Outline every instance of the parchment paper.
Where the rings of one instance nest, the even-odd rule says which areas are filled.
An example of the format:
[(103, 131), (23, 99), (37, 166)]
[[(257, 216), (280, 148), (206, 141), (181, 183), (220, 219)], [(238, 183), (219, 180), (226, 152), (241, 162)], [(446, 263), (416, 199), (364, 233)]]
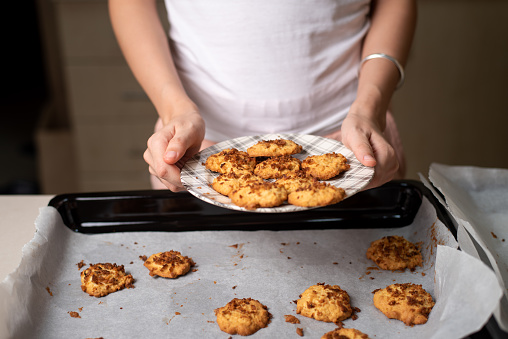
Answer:
[[(273, 318), (269, 326), (254, 334), (251, 338), (297, 338), (296, 327), (302, 327), (306, 338), (318, 338), (337, 326), (332, 323), (325, 323), (297, 315), (294, 301), (308, 287), (320, 282), (338, 285), (350, 294), (352, 306), (360, 308), (357, 320), (346, 319), (343, 326), (356, 328), (376, 338), (459, 338), (482, 328), (503, 295), (493, 272), (478, 260), (456, 249), (457, 244), (449, 230), (438, 220), (431, 204), (425, 199), (414, 223), (404, 228), (392, 229), (307, 230), (303, 231), (232, 231), (164, 233), (148, 232), (89, 235), (74, 233), (64, 226), (57, 211), (51, 207), (43, 208), (36, 222), (37, 232), (33, 240), (25, 246), (23, 258), (19, 268), (0, 285), (1, 306), (0, 311), (0, 336), (19, 338), (144, 338), (148, 337), (183, 338), (228, 338), (228, 334), (221, 332), (215, 321), (214, 309), (223, 306), (233, 298), (251, 297), (266, 305)], [(409, 327), (399, 321), (388, 319), (372, 305), (372, 291), (390, 284), (407, 282), (420, 284), (438, 300), (427, 324)], [(413, 242), (420, 242), (425, 265), (414, 272), (379, 271), (365, 255), (370, 242), (387, 235), (401, 235)], [(82, 259), (86, 263), (110, 262), (124, 265), (136, 280), (134, 289), (125, 289), (101, 298), (90, 297), (80, 289), (80, 270), (77, 265)], [(177, 279), (151, 278), (139, 257), (173, 249), (193, 258), (197, 265), (194, 271)], [(284, 322), (285, 314), (296, 315), (302, 323), (297, 325)], [(79, 313), (79, 318), (70, 317), (70, 311)]]
[(470, 236), (480, 245), (486, 256), (486, 260), (495, 271), (500, 285), (504, 292), (504, 296), (494, 314), (499, 325), (504, 331), (508, 332), (508, 184), (508, 170), (504, 169), (483, 168), (467, 166), (449, 166), (441, 164), (432, 164), (429, 173), (429, 178), (445, 197), (445, 204), (459, 225), (459, 241), (462, 249), (475, 257), (481, 258), (474, 245), (472, 247)]

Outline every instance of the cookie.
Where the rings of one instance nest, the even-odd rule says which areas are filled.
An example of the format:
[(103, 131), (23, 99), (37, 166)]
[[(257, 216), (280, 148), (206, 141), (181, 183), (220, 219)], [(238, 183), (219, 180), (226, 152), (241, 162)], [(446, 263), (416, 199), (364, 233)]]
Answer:
[(123, 265), (120, 265), (108, 263), (99, 263), (95, 264), (90, 264), (90, 266), (81, 272), (81, 290), (91, 295), (89, 296), (101, 297), (125, 288), (134, 288), (134, 280), (131, 274), (126, 274)]
[(282, 175), (279, 179), (276, 180), (276, 184), (280, 186), (285, 188), (288, 194), (289, 194), (301, 188), (302, 189), (308, 188), (318, 181), (316, 179), (307, 175), (304, 171), (300, 170), (300, 171), (293, 172)]
[(302, 161), (302, 168), (311, 176), (321, 180), (327, 180), (334, 177), (350, 168), (350, 164), (347, 164), (347, 160), (342, 154), (338, 153), (326, 153), (328, 154), (310, 156)]
[(258, 331), (259, 329), (267, 327), (271, 317), (270, 313), (267, 311), (267, 307), (256, 300), (249, 298), (240, 299), (235, 298), (221, 308), (215, 309), (215, 314), (217, 318), (217, 323), (222, 331), (232, 335), (238, 334), (244, 336), (250, 335)]
[(229, 173), (227, 174), (222, 174), (214, 179), (212, 183), (212, 188), (216, 191), (223, 195), (228, 196), (232, 191), (236, 190), (245, 185), (252, 183), (264, 183), (263, 179), (251, 173), (235, 174), (237, 173)]
[(353, 312), (350, 302), (350, 298), (347, 292), (343, 290), (337, 285), (326, 285), (323, 283), (319, 283), (319, 284), (311, 286), (302, 293), (297, 301), (297, 313), (307, 317), (326, 322), (338, 322), (349, 318)]
[(255, 166), (254, 173), (255, 174), (264, 179), (280, 178), (282, 175), (291, 173), (300, 170), (301, 165), (301, 161), (299, 159), (292, 157), (288, 155), (273, 157), (259, 163)]
[(365, 334), (358, 330), (351, 328), (337, 328), (332, 331), (326, 333), (320, 338), (323, 339), (370, 339), (367, 334)]
[(152, 255), (145, 261), (144, 266), (149, 269), (150, 276), (155, 276), (155, 275), (167, 278), (176, 278), (187, 273), (191, 267), (195, 265), (194, 261), (190, 258), (186, 256), (182, 256), (180, 252), (171, 250), (171, 251), (157, 253)]
[(288, 202), (293, 205), (304, 207), (316, 207), (329, 205), (337, 203), (341, 201), (345, 198), (346, 194), (342, 188), (338, 188), (330, 184), (322, 182), (314, 182), (309, 187), (299, 188), (288, 195)]
[(392, 284), (383, 289), (375, 290), (373, 299), (374, 305), (377, 308), (390, 319), (396, 319), (401, 321), (408, 326), (426, 323), (429, 315), (435, 303), (430, 294), (423, 289), (421, 285), (406, 283), (404, 284)]
[(302, 146), (301, 146), (290, 140), (282, 139), (277, 139), (275, 140), (263, 140), (252, 146), (247, 149), (247, 153), (252, 157), (271, 157), (278, 156), (291, 155), (296, 154), (302, 151)]
[(422, 266), (423, 264), (422, 256), (417, 246), (401, 236), (394, 235), (396, 236), (388, 236), (372, 242), (366, 253), (367, 258), (375, 262), (378, 267), (385, 270), (403, 270), (407, 268), (414, 270), (416, 266)]
[(233, 204), (250, 210), (262, 207), (274, 207), (283, 204), (287, 199), (287, 193), (284, 188), (278, 186), (274, 183), (265, 182), (261, 183), (254, 183), (245, 185), (236, 190), (232, 191), (229, 196)]
[(234, 148), (230, 149), (226, 149), (218, 153), (209, 156), (205, 162), (205, 167), (210, 170), (214, 172), (223, 173), (228, 173), (232, 172), (240, 174), (247, 172), (253, 172), (256, 165), (256, 161), (255, 158), (251, 158), (246, 152), (240, 151)]

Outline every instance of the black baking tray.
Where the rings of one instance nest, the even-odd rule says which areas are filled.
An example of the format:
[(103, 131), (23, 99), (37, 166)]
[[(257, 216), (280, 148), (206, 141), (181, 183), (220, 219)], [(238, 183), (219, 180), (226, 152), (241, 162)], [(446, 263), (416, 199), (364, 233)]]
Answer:
[(231, 210), (213, 205), (200, 200), (186, 192), (173, 193), (167, 190), (156, 190), (65, 194), (56, 196), (48, 203), (59, 211), (66, 226), (78, 233), (99, 233), (141, 231), (173, 231), (224, 230), (287, 230), (344, 228), (393, 228), (406, 226), (412, 223), (421, 204), (424, 196), (435, 206), (439, 217), (455, 234), (456, 230), (446, 210), (420, 181), (405, 180), (390, 182), (380, 187), (359, 193), (335, 205), (289, 213), (260, 213)]
[[(446, 209), (428, 188), (418, 181), (412, 180), (399, 180), (389, 182), (380, 187), (358, 193), (335, 205), (289, 213), (261, 213), (237, 211), (216, 206), (200, 200), (187, 192), (174, 193), (167, 190), (154, 190), (60, 194), (50, 200), (49, 205), (57, 209), (67, 227), (76, 232), (92, 234), (117, 232), (166, 231), (240, 230), (244, 231), (271, 230), (332, 229), (343, 228), (396, 228), (411, 225), (425, 196), (435, 208), (438, 218), (449, 228), (453, 235), (457, 237), (455, 222)], [(483, 329), (467, 338), (471, 339), (498, 338), (497, 333), (501, 333), (493, 316)]]

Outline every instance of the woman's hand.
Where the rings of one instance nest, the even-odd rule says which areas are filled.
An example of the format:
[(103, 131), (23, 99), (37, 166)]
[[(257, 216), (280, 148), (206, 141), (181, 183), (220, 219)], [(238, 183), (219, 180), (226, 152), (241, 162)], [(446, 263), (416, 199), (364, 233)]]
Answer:
[(382, 131), (382, 127), (370, 119), (354, 112), (350, 112), (343, 122), (341, 130), (326, 136), (327, 137), (341, 141), (345, 146), (353, 152), (355, 156), (363, 165), (375, 168), (374, 176), (372, 180), (365, 189), (373, 188), (381, 185), (393, 179), (399, 168), (399, 163), (393, 147), (388, 142), (384, 136)]
[(156, 177), (169, 189), (174, 192), (184, 190), (180, 178), (180, 172), (181, 168), (186, 161), (200, 150), (201, 144), (204, 138), (205, 130), (205, 124), (201, 116), (196, 111), (185, 115), (179, 115), (169, 121), (165, 125), (160, 118), (157, 124), (155, 133), (150, 137), (147, 143), (147, 149), (144, 154), (144, 159), (149, 166), (149, 172)]

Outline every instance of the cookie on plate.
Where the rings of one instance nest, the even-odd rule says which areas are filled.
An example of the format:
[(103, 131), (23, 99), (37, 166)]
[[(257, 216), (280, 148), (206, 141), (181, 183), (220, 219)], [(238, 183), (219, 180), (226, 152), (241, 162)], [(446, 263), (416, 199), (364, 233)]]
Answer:
[(311, 187), (315, 183), (318, 181), (314, 177), (307, 176), (305, 172), (301, 170), (295, 172), (291, 172), (283, 175), (278, 179), (276, 180), (276, 184), (285, 188), (288, 194), (289, 194), (299, 189), (303, 189)]
[(347, 292), (343, 290), (337, 285), (326, 285), (323, 283), (319, 283), (316, 285), (311, 286), (302, 293), (297, 301), (297, 313), (307, 317), (326, 322), (333, 322), (335, 323), (346, 319), (351, 316), (353, 311), (350, 302), (350, 298)]
[(277, 139), (275, 140), (264, 140), (260, 141), (247, 149), (247, 153), (252, 157), (270, 157), (296, 154), (302, 151), (302, 146), (301, 146), (290, 140), (284, 139)]
[(396, 236), (387, 236), (372, 242), (366, 253), (367, 258), (375, 262), (378, 267), (385, 270), (403, 270), (407, 268), (414, 270), (416, 266), (422, 266), (423, 264), (422, 256), (418, 247), (404, 238), (405, 237), (394, 235)]
[(172, 250), (170, 251), (162, 252), (153, 254), (145, 261), (144, 266), (149, 269), (150, 276), (155, 276), (155, 275), (167, 278), (176, 278), (187, 273), (195, 264), (193, 260), (187, 256), (183, 256), (180, 252)]
[(267, 327), (271, 317), (270, 313), (267, 311), (267, 307), (256, 300), (249, 298), (237, 299), (239, 298), (235, 298), (224, 306), (214, 310), (217, 319), (217, 323), (222, 331), (232, 335), (238, 334), (244, 336), (250, 335), (258, 331), (259, 329)]
[(419, 285), (408, 283), (403, 284), (392, 284), (383, 289), (374, 290), (373, 304), (377, 308), (390, 319), (396, 319), (401, 321), (408, 326), (426, 323), (429, 315), (432, 309), (435, 304), (430, 294)]
[(253, 173), (264, 179), (278, 178), (285, 174), (288, 174), (300, 170), (301, 165), (301, 161), (298, 159), (287, 155), (270, 158), (257, 164)]
[(256, 165), (256, 161), (255, 158), (251, 158), (246, 152), (240, 151), (234, 148), (230, 149), (226, 149), (218, 153), (209, 156), (205, 162), (205, 167), (213, 172), (224, 173), (222, 174), (231, 172), (238, 173), (253, 172)]
[(326, 333), (320, 338), (323, 339), (369, 339), (368, 335), (358, 330), (351, 328), (337, 328), (332, 331)]
[(304, 207), (314, 207), (325, 206), (337, 203), (341, 201), (345, 198), (346, 194), (342, 188), (338, 188), (330, 184), (322, 182), (314, 182), (309, 187), (299, 188), (288, 195), (288, 202), (293, 205)]
[(81, 290), (91, 295), (89, 296), (101, 297), (125, 288), (134, 288), (133, 284), (134, 280), (131, 274), (126, 274), (123, 265), (120, 265), (108, 263), (98, 263), (96, 264), (90, 264), (90, 266), (81, 272)]
[(228, 196), (233, 191), (238, 189), (242, 186), (252, 183), (261, 183), (265, 181), (263, 179), (251, 173), (244, 173), (240, 174), (232, 173), (222, 174), (214, 179), (212, 183), (212, 188), (216, 191), (223, 195)]
[(261, 183), (254, 183), (245, 185), (231, 192), (229, 196), (233, 204), (248, 209), (254, 209), (262, 207), (275, 207), (284, 203), (287, 199), (287, 193), (284, 188), (279, 186), (274, 183), (266, 182)]
[(323, 180), (327, 180), (334, 177), (350, 168), (350, 164), (347, 164), (347, 160), (342, 154), (338, 153), (326, 153), (328, 154), (309, 156), (302, 161), (302, 168), (310, 175), (318, 179)]

